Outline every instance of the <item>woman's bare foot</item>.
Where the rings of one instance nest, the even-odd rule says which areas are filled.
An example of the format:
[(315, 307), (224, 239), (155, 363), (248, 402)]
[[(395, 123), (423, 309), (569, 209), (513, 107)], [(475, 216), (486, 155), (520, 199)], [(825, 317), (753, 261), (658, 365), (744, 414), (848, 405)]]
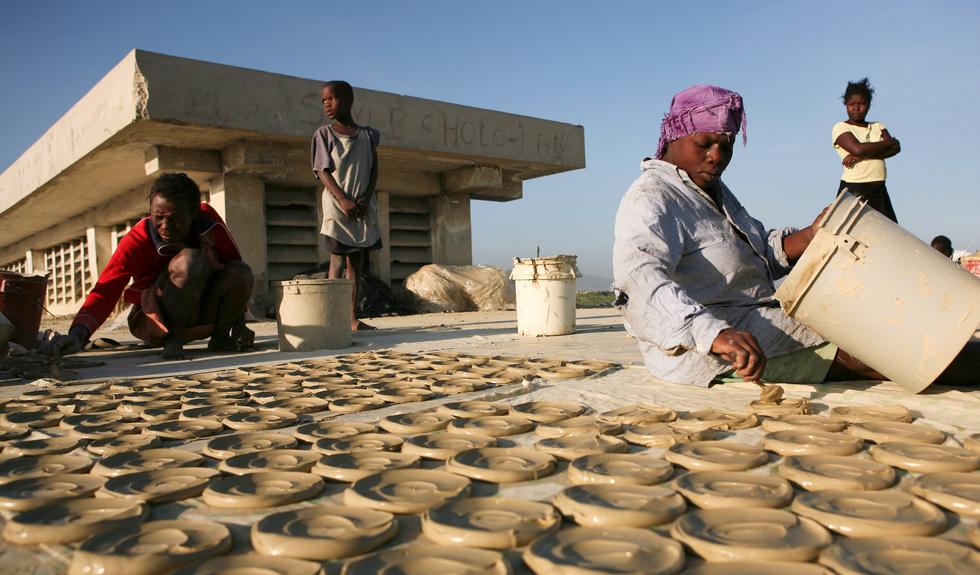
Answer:
[(230, 335), (222, 335), (212, 334), (209, 340), (208, 347), (208, 351), (229, 352), (235, 352), (240, 351), (238, 344)]
[(378, 329), (375, 327), (370, 325), (363, 322), (359, 320), (355, 320), (351, 322), (351, 331), (365, 331)]

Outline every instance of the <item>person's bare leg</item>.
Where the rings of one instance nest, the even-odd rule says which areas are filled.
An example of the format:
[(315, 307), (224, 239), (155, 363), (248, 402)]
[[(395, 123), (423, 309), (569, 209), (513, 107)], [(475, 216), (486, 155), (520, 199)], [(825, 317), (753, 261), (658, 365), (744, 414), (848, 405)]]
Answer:
[(344, 266), (344, 255), (336, 254), (331, 253), (329, 261), (328, 279), (341, 279), (341, 272)]
[(866, 365), (843, 350), (838, 349), (834, 360), (830, 369), (824, 379), (824, 381), (843, 381), (866, 380), (885, 380), (889, 379), (872, 368)]
[(242, 261), (229, 262), (223, 269), (211, 271), (199, 316), (199, 324), (215, 324), (208, 346), (209, 351), (241, 351), (253, 347), (255, 334), (244, 325), (244, 312), (253, 288), (254, 278), (251, 268)]
[(205, 257), (199, 250), (185, 248), (172, 259), (168, 265), (167, 276), (160, 279), (155, 286), (163, 317), (164, 323), (168, 330), (168, 335), (164, 341), (164, 349), (161, 355), (165, 359), (180, 359), (184, 358), (183, 347), (183, 333), (185, 326), (197, 324), (200, 306), (210, 270)]
[(934, 383), (950, 386), (975, 386), (980, 387), (980, 341), (971, 339)]
[(364, 256), (364, 252), (353, 252), (347, 255), (347, 270), (346, 277), (352, 280), (353, 285), (352, 290), (351, 325), (351, 330), (354, 331), (372, 330), (376, 328), (357, 319), (358, 288), (362, 275)]

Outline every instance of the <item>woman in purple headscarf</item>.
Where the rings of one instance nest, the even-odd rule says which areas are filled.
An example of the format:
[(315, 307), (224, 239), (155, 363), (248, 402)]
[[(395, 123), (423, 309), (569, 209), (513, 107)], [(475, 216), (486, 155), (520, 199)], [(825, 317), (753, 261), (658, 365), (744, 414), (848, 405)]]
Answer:
[(749, 381), (818, 382), (830, 379), (882, 379), (878, 374), (784, 313), (774, 299), (774, 281), (787, 273), (812, 239), (816, 222), (803, 229), (785, 228), (768, 230), (748, 213), (720, 178), (732, 158), (734, 138), (741, 131), (745, 143), (746, 117), (741, 95), (717, 86), (695, 85), (677, 94), (662, 122), (656, 158), (642, 161), (643, 172), (624, 195), (615, 220), (614, 275), (627, 330), (637, 338), (648, 369), (662, 381), (708, 386), (714, 380), (739, 377)]

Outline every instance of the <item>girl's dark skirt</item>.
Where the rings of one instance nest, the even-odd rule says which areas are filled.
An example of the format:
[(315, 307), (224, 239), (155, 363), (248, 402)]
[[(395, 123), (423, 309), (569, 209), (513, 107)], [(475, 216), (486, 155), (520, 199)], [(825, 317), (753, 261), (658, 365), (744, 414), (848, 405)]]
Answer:
[(861, 199), (866, 200), (868, 205), (881, 213), (893, 221), (897, 223), (897, 218), (888, 194), (884, 181), (854, 183), (841, 180), (838, 191), (838, 195), (846, 188), (849, 193), (856, 196)]

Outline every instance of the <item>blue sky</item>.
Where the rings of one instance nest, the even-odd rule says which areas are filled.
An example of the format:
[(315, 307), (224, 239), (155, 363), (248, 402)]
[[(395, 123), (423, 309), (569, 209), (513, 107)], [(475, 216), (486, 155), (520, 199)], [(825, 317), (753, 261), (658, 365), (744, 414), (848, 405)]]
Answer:
[(957, 248), (980, 249), (980, 194), (977, 190), (976, 134), (980, 125), (980, 33), (980, 3), (968, 1), (922, 2), (894, 1), (612, 2), (499, 0), (491, 3), (452, 1), (380, 2), (130, 1), (54, 2), (47, 0), (6, 0), (0, 4), (0, 77), (6, 78), (0, 96), (0, 169), (5, 169), (129, 50), (136, 48), (317, 79), (343, 78), (358, 86), (565, 121), (585, 126), (587, 169), (527, 182), (523, 200), (506, 203), (475, 202), (472, 213), (475, 264), (507, 265), (514, 255), (578, 253), (583, 273), (609, 278), (614, 214), (624, 190), (638, 174), (640, 160), (655, 150), (660, 120), (674, 93), (693, 83), (714, 83), (742, 93), (748, 114), (748, 147), (739, 146), (724, 179), (751, 213), (771, 227), (808, 224), (836, 192), (841, 169), (830, 142), (831, 126), (845, 115), (839, 97), (847, 81), (869, 76), (877, 91), (869, 118), (883, 121), (902, 143), (903, 153), (888, 162), (888, 185), (901, 224), (925, 241), (943, 232)]

